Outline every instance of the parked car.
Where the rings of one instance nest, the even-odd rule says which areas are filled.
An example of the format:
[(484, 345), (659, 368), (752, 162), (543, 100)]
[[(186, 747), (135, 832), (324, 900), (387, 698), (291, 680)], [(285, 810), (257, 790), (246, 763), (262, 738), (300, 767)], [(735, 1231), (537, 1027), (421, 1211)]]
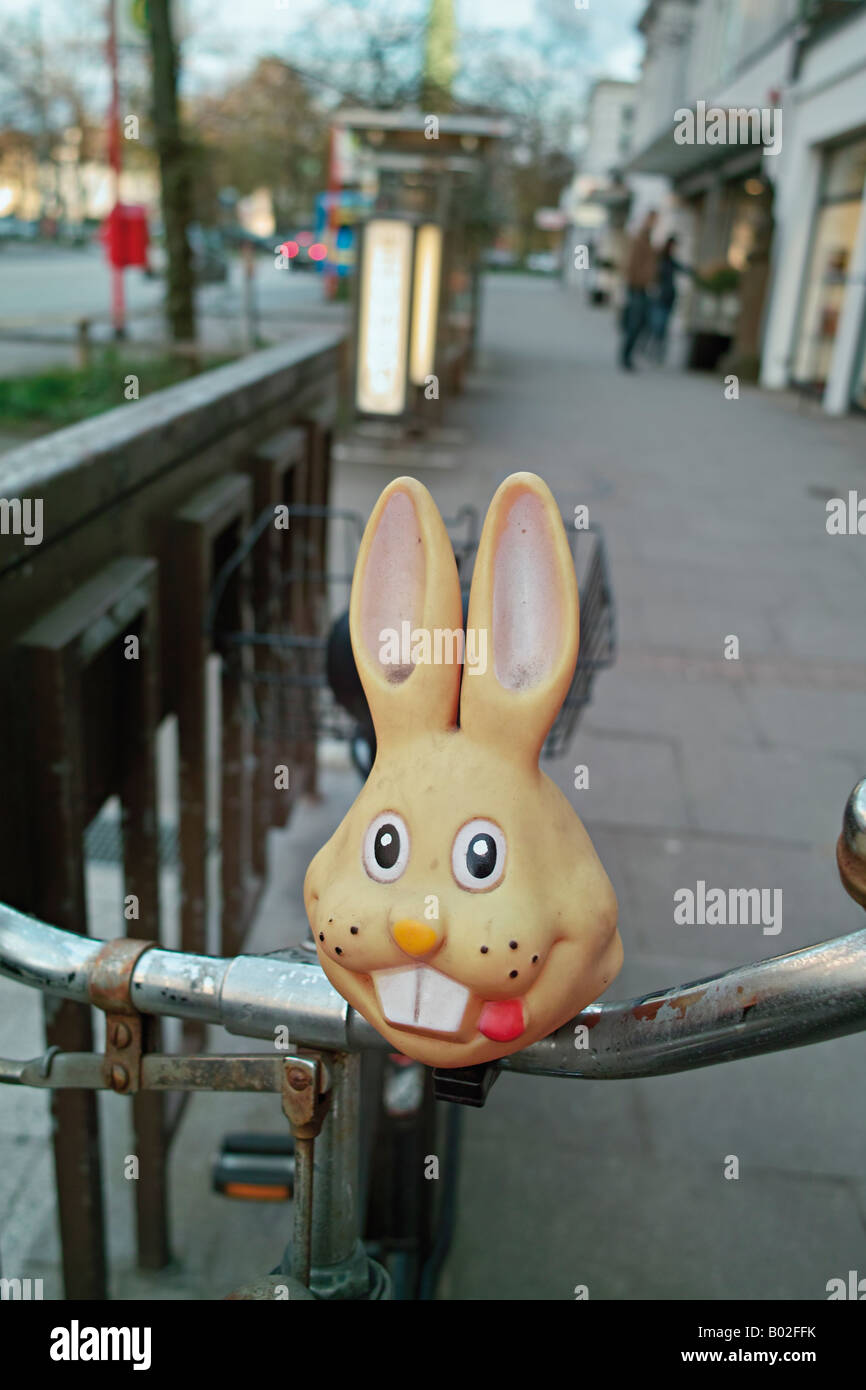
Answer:
[(537, 252), (529, 254), (526, 258), (526, 267), (530, 272), (546, 274), (558, 274), (561, 268), (560, 258), (554, 252)]
[(233, 251), (240, 251), (245, 246), (250, 246), (258, 253), (273, 255), (276, 242), (274, 238), (262, 237), (247, 230), (238, 224), (228, 224), (221, 229), (221, 234), (226, 247)]
[(5, 239), (28, 240), (36, 240), (39, 234), (39, 223), (35, 221), (28, 221), (12, 216), (8, 216), (0, 219), (0, 236)]
[(509, 270), (516, 269), (519, 265), (519, 257), (513, 252), (506, 249), (493, 247), (484, 251), (482, 255), (482, 261), (485, 268), (493, 270)]
[(81, 222), (62, 221), (57, 224), (56, 236), (58, 241), (65, 245), (76, 247), (86, 246), (88, 238), (88, 232), (86, 226)]
[(211, 283), (224, 283), (229, 277), (229, 263), (221, 234), (217, 229), (203, 227), (195, 222), (189, 226), (187, 235), (193, 256), (193, 271), (196, 282), (200, 284)]
[(327, 250), (322, 242), (317, 241), (313, 232), (307, 229), (294, 232), (287, 236), (274, 236), (274, 246), (285, 246), (293, 269), (300, 270), (314, 270), (319, 263), (327, 257)]

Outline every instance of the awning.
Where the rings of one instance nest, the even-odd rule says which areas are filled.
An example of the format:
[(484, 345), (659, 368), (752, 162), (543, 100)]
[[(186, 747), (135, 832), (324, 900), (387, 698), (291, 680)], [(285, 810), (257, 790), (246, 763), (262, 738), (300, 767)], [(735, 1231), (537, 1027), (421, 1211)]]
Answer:
[[(704, 175), (707, 183), (738, 177), (762, 163), (764, 145), (759, 142), (746, 144), (736, 143), (712, 144), (701, 143), (681, 144), (675, 140), (674, 133), (679, 123), (672, 120), (670, 126), (660, 131), (655, 138), (632, 158), (626, 166), (625, 172), (630, 174), (643, 173), (662, 175), (678, 184), (700, 174)], [(740, 108), (713, 107), (714, 111)]]

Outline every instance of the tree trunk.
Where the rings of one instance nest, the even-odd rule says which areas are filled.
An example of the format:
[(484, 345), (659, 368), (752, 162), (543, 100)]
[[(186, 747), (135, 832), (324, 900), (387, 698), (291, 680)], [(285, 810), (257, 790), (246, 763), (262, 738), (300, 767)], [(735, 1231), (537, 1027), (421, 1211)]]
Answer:
[(160, 167), (163, 218), (168, 261), (166, 309), (172, 337), (177, 342), (192, 342), (195, 338), (194, 280), (191, 250), (186, 230), (193, 219), (193, 189), (191, 159), (181, 131), (177, 90), (178, 63), (171, 22), (171, 0), (149, 0), (147, 11), (153, 70), (153, 120), (156, 146)]

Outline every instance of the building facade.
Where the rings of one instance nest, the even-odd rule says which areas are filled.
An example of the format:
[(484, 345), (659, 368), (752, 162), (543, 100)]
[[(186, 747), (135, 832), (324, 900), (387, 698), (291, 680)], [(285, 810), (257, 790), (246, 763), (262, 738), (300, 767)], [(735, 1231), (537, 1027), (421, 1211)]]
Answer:
[[(830, 413), (866, 406), (864, 355), (866, 283), (866, 221), (862, 215), (866, 174), (866, 2), (855, 0), (650, 0), (638, 24), (647, 44), (636, 101), (635, 138), (627, 172), (629, 182), (651, 173), (664, 178), (670, 195), (659, 199), (663, 228), (679, 234), (679, 256), (718, 291), (693, 290), (685, 296), (683, 315), (694, 366), (708, 363), (697, 347), (714, 341), (724, 366), (775, 388), (794, 386), (816, 393)], [(724, 112), (728, 119), (711, 131), (707, 118)]]
[[(560, 205), (566, 217), (564, 283), (586, 292), (592, 303), (606, 303), (616, 294), (616, 272), (623, 254), (623, 229), (630, 201), (630, 193), (623, 180), (622, 171), (629, 158), (634, 130), (636, 83), (602, 77), (590, 89), (587, 103), (585, 140), (577, 173), (563, 195)], [(582, 251), (588, 259), (583, 264)]]
[[(750, 379), (760, 372), (760, 344), (775, 231), (774, 185), (783, 124), (782, 101), (796, 51), (800, 0), (651, 0), (638, 23), (647, 43), (637, 104), (641, 141), (636, 141), (628, 177), (653, 173), (666, 179), (670, 195), (662, 202), (660, 235), (677, 234), (679, 258), (698, 273), (708, 290), (689, 284), (681, 299), (686, 364), (697, 366), (723, 365)], [(742, 113), (742, 119), (713, 123), (713, 112)]]
[(587, 111), (587, 139), (581, 162), (581, 173), (586, 176), (609, 181), (621, 171), (630, 153), (635, 112), (636, 84), (629, 81), (603, 78), (595, 82), (590, 90)]
[(769, 388), (799, 387), (818, 395), (829, 414), (843, 414), (852, 409), (866, 410), (866, 92), (866, 4), (848, 4), (802, 38), (796, 70), (785, 107), (786, 127), (776, 184), (778, 224), (771, 289), (764, 326), (761, 383)]

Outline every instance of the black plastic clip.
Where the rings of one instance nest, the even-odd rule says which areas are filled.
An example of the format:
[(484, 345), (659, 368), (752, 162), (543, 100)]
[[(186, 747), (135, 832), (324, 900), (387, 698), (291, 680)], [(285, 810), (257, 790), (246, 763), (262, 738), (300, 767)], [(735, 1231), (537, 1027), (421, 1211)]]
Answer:
[(488, 1092), (499, 1074), (498, 1063), (489, 1062), (466, 1067), (433, 1069), (434, 1095), (436, 1099), (480, 1108), (484, 1105)]

